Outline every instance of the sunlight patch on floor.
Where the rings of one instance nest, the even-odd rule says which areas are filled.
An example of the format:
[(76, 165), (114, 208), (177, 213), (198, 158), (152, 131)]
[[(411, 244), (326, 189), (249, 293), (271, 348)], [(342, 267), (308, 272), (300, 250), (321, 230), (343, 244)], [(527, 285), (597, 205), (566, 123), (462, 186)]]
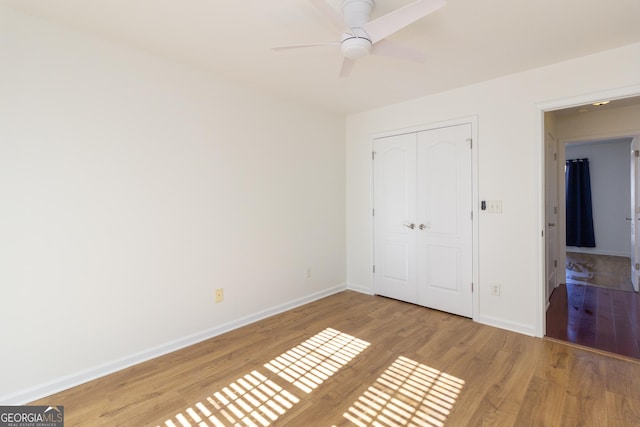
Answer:
[(442, 427), (454, 406), (459, 395), (464, 385), (464, 381), (460, 379), (405, 357), (399, 357), (367, 390), (348, 410), (343, 416), (358, 427), (374, 426), (397, 427), (409, 425), (424, 427)]
[[(164, 422), (164, 427), (220, 427), (231, 426), (268, 427), (301, 400), (293, 394), (297, 390), (289, 386), (292, 390), (285, 389), (289, 384), (281, 386), (269, 378), (258, 371), (254, 370), (205, 399), (177, 414)], [(348, 363), (369, 346), (369, 343), (331, 328), (327, 328), (299, 345), (287, 351), (263, 366), (271, 372), (306, 393), (311, 393), (314, 389)]]
[(219, 424), (213, 425), (225, 425), (220, 422), (220, 416), (231, 425), (235, 425), (240, 422), (248, 426), (267, 426), (294, 405), (299, 399), (258, 372), (254, 370), (252, 373), (224, 388), (207, 399), (219, 415), (209, 415), (209, 420), (216, 420)]
[(279, 356), (265, 365), (266, 368), (307, 393), (309, 393), (350, 361), (369, 346), (369, 343), (331, 328), (328, 328), (313, 337)]

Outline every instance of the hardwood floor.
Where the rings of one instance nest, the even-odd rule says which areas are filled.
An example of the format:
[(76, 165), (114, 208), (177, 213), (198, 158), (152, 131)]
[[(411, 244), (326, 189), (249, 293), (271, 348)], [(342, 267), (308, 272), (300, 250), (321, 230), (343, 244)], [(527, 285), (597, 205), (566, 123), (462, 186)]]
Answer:
[(42, 405), (64, 405), (66, 426), (280, 426), (470, 426), (639, 426), (640, 418), (640, 364), (577, 348), (550, 340), (539, 339), (475, 323), (470, 320), (389, 299), (346, 291), (236, 330), (184, 349), (35, 402)]
[(634, 292), (631, 283), (629, 258), (613, 256), (567, 252), (566, 277), (566, 285), (560, 285), (552, 294), (547, 312), (547, 336), (553, 338), (629, 357), (640, 359), (640, 328), (638, 322), (640, 318), (640, 295)]
[(630, 357), (640, 359), (640, 327), (639, 323), (640, 305), (640, 294), (636, 293), (598, 287), (569, 284), (556, 287), (552, 294), (547, 312), (547, 336), (558, 339)]

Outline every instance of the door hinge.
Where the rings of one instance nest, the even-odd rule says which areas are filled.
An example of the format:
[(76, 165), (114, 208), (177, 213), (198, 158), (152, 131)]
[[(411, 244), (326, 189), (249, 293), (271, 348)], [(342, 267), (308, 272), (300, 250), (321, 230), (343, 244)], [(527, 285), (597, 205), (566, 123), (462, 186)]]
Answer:
[(467, 139), (468, 143), (469, 141), (470, 149), (473, 149), (473, 142), (472, 138)]
[(558, 213), (558, 208), (556, 205), (553, 210), (555, 215), (556, 214)]
[(471, 220), (473, 220), (473, 210), (472, 212), (471, 210), (470, 215)]
[(635, 263), (635, 268), (636, 270), (640, 270), (640, 263)]
[(557, 160), (557, 153), (554, 153), (554, 160)]
[(544, 237), (544, 230), (542, 230), (541, 233), (541, 237)]
[(376, 152), (374, 150), (372, 153), (372, 160), (375, 160), (375, 156)]
[(374, 264), (372, 269), (374, 274), (375, 274), (375, 266)]
[(640, 150), (633, 150), (633, 153), (634, 157), (640, 157)]
[(375, 209), (372, 209), (372, 216), (375, 216)]
[(475, 291), (474, 290), (474, 285), (472, 281), (471, 283), (471, 292)]
[(554, 267), (557, 267), (558, 265), (557, 260), (554, 260)]

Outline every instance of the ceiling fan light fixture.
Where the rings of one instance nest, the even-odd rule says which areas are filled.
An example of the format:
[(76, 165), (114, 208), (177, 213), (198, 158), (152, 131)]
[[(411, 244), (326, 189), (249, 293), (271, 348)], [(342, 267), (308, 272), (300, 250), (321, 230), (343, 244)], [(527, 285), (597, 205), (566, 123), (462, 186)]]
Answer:
[(372, 48), (372, 44), (370, 40), (366, 38), (362, 37), (345, 34), (341, 43), (341, 48), (343, 55), (347, 58), (354, 59), (358, 59), (366, 56), (370, 53)]

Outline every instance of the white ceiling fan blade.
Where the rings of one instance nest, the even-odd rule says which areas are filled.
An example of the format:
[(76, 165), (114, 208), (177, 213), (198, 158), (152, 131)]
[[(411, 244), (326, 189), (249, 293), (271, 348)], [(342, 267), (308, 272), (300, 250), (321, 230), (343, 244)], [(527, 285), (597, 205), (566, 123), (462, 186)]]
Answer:
[(340, 78), (344, 78), (349, 76), (351, 73), (356, 62), (356, 60), (349, 58), (345, 57), (343, 60), (341, 68), (339, 75)]
[(271, 47), (272, 50), (276, 50), (277, 51), (282, 50), (286, 50), (302, 48), (316, 47), (323, 46), (339, 46), (340, 44), (341, 43), (333, 42), (329, 42), (325, 43), (313, 43), (307, 44), (287, 45)]
[(371, 53), (375, 55), (417, 62), (423, 62), (427, 59), (427, 55), (419, 51), (400, 43), (387, 39), (386, 39), (379, 42), (373, 46)]
[(325, 0), (309, 0), (313, 5), (328, 18), (335, 27), (342, 32), (347, 31), (347, 26), (344, 21), (342, 16)]
[(376, 43), (394, 33), (444, 6), (446, 2), (445, 0), (418, 0), (387, 14), (368, 22), (363, 28), (369, 36), (372, 43)]

